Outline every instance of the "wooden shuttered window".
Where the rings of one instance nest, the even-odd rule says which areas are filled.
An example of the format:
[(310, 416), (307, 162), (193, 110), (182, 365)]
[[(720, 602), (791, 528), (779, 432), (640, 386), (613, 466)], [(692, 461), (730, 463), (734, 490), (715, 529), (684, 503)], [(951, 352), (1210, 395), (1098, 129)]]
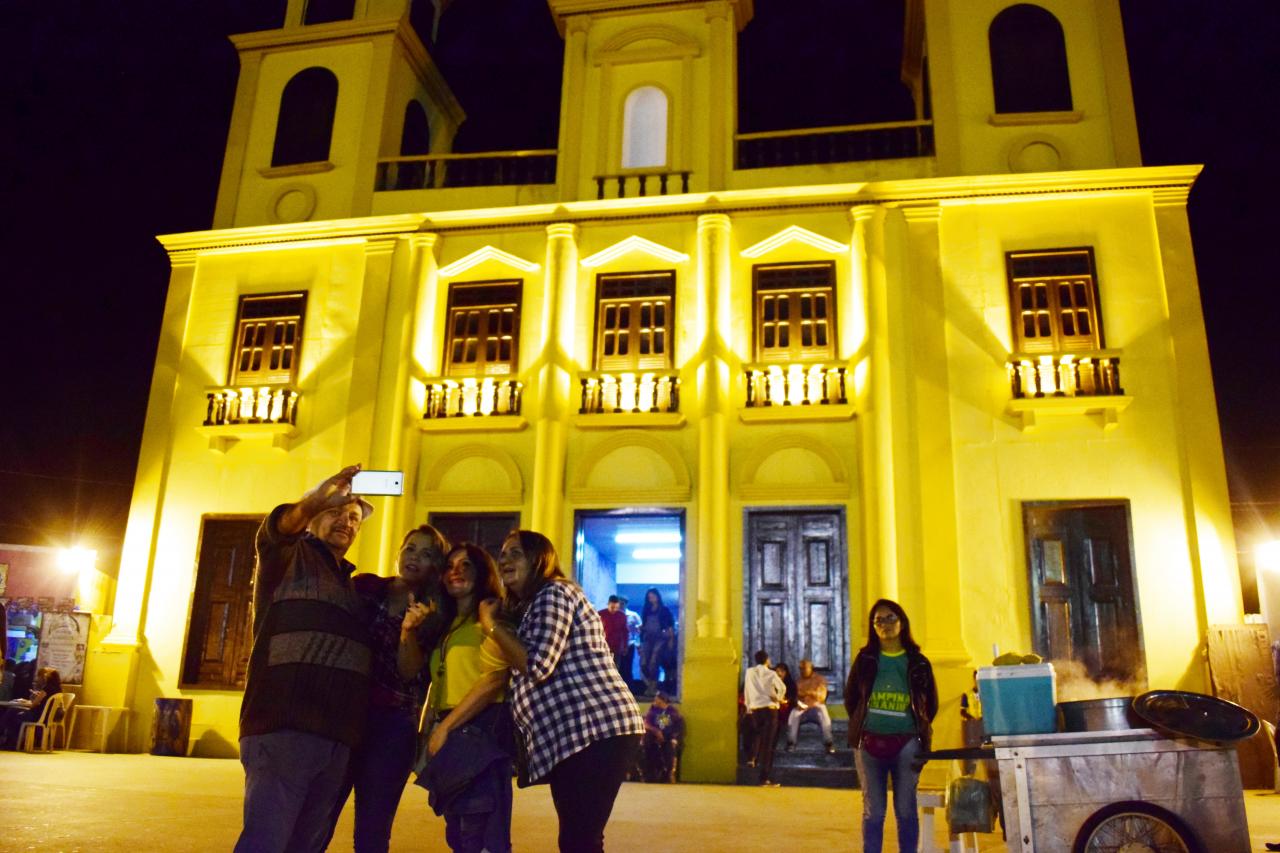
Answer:
[(1008, 253), (1007, 260), (1014, 339), (1017, 351), (1028, 354), (1063, 353), (1098, 350), (1104, 346), (1093, 255), (1090, 248)]
[(231, 372), (230, 385), (263, 384), (292, 384), (296, 379), (306, 297), (305, 293), (241, 296)]
[(675, 276), (673, 271), (611, 275), (600, 275), (597, 284), (597, 308), (595, 357), (597, 370), (606, 371), (667, 369), (671, 367), (671, 339)]
[(510, 281), (455, 284), (450, 286), (446, 348), (446, 373), (450, 376), (474, 377), (495, 376), (512, 376), (517, 372), (518, 358), (521, 281)]
[(835, 338), (836, 332), (834, 290), (835, 267), (831, 262), (758, 266), (753, 269), (756, 358), (757, 362), (780, 362), (784, 363), (827, 360), (835, 357)]

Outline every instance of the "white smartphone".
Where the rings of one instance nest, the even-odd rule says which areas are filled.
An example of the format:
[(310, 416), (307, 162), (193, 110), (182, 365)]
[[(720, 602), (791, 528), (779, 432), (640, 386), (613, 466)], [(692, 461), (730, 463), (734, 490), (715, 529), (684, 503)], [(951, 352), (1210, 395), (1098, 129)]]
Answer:
[(352, 480), (352, 486), (351, 493), (359, 495), (379, 495), (398, 496), (403, 495), (403, 472), (388, 470), (361, 470), (355, 474)]

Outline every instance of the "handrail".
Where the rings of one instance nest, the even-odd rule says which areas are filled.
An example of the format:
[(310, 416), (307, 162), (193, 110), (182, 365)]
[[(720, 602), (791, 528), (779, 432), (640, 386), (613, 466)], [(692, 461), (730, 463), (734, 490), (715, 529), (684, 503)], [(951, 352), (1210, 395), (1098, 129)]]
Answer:
[(402, 163), (431, 162), (455, 160), (489, 159), (511, 157), (533, 157), (558, 155), (558, 149), (538, 149), (536, 150), (522, 150), (487, 152), (463, 153), (452, 153), (417, 155), (407, 155), (391, 157), (383, 157), (378, 159), (378, 163)]
[(776, 131), (766, 131), (735, 134), (735, 141), (747, 141), (761, 139), (786, 138), (790, 137), (893, 129), (931, 126), (934, 122), (927, 120), (918, 120), (818, 127), (814, 128), (791, 129)]

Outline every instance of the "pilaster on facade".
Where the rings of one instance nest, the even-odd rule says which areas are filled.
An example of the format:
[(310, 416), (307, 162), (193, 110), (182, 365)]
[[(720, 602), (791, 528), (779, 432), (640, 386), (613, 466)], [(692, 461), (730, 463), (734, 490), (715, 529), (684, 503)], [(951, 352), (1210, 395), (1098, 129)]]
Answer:
[(568, 429), (570, 378), (573, 370), (568, 358), (571, 351), (572, 322), (564, 322), (562, 301), (576, 290), (578, 265), (577, 225), (560, 222), (548, 225), (544, 270), (545, 278), (540, 329), (539, 351), (531, 374), (537, 399), (536, 411), (532, 416), (535, 443), (531, 519), (534, 529), (542, 530), (555, 539), (559, 537), (564, 501), (565, 469)]
[(699, 529), (696, 574), (698, 612), (694, 621), (698, 638), (727, 638), (730, 624), (729, 612), (730, 586), (728, 551), (729, 531), (728, 506), (729, 479), (728, 468), (728, 429), (729, 399), (727, 347), (720, 330), (727, 329), (728, 303), (732, 282), (731, 251), (732, 223), (727, 214), (704, 214), (697, 219), (697, 271), (704, 333), (696, 367), (698, 378), (700, 409), (698, 448), (699, 477), (697, 487)]

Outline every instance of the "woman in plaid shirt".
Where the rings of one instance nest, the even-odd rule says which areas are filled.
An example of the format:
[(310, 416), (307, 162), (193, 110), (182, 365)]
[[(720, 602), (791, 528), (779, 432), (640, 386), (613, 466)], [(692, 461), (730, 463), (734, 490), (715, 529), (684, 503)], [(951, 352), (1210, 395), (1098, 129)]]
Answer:
[(538, 532), (515, 531), (504, 541), (498, 563), (509, 598), (520, 615), (518, 630), (499, 619), (497, 600), (490, 599), (480, 605), (479, 619), (483, 633), (495, 639), (512, 665), (511, 706), (527, 758), (527, 780), (521, 784), (549, 783), (559, 820), (559, 849), (564, 852), (603, 851), (603, 832), (627, 769), (633, 763), (644, 728), (636, 703), (614, 664), (598, 615), (579, 586), (563, 576), (552, 542)]

